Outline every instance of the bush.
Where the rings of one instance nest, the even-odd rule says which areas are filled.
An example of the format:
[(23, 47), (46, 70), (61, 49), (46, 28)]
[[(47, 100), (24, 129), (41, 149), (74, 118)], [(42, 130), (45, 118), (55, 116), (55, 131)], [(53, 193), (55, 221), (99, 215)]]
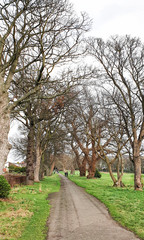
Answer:
[(7, 198), (9, 194), (11, 188), (9, 184), (5, 178), (3, 177), (5, 176), (0, 175), (0, 198)]
[(15, 167), (12, 165), (10, 166), (9, 167), (9, 172), (14, 172)]
[(100, 178), (101, 178), (101, 174), (96, 168), (95, 176), (93, 177)]
[(21, 167), (20, 171), (23, 173), (23, 172), (26, 173), (26, 167)]
[(11, 165), (10, 167), (9, 165), (9, 170), (10, 174), (11, 172), (22, 173), (26, 172), (26, 168), (24, 167), (20, 167)]
[(14, 170), (15, 172), (20, 173), (26, 172), (26, 168), (24, 167), (15, 167)]

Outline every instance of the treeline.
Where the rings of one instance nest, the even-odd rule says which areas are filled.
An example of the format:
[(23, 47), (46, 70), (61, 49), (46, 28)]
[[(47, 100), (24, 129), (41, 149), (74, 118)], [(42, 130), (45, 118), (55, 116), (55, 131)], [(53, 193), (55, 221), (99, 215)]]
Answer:
[[(42, 178), (44, 174), (51, 174), (57, 159), (62, 152), (74, 154), (74, 158), (80, 171), (80, 176), (85, 176), (88, 165), (88, 178), (93, 178), (96, 170), (96, 166), (100, 160), (105, 162), (115, 186), (123, 186), (122, 178), (124, 171), (124, 155), (128, 155), (134, 169), (134, 187), (137, 191), (142, 189), (141, 172), (141, 164), (143, 153), (144, 125), (144, 57), (143, 50), (144, 46), (139, 39), (128, 36), (121, 37), (117, 36), (112, 37), (107, 41), (93, 37), (87, 38), (83, 36), (90, 28), (91, 22), (85, 12), (78, 17), (74, 12), (71, 4), (64, 0), (38, 1), (12, 1), (2, 0), (1, 5), (0, 31), (1, 29), (0, 42), (0, 137), (0, 175), (10, 147), (8, 143), (8, 136), (10, 120), (15, 119), (22, 124), (21, 133), (19, 139), (15, 139), (12, 144), (16, 151), (16, 155), (26, 159), (26, 168), (27, 184), (32, 184)], [(113, 167), (116, 163), (117, 177), (113, 174)]]

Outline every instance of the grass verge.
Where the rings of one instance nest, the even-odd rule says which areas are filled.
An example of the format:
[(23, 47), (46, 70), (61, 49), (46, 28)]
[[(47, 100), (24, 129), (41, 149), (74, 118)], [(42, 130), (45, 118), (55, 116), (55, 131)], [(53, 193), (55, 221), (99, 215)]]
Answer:
[(60, 180), (59, 176), (55, 174), (54, 176), (44, 178), (44, 180), (39, 183), (36, 183), (32, 186), (28, 186), (16, 187), (12, 189), (9, 199), (5, 200), (0, 200), (0, 239), (11, 240), (17, 240), (15, 239), (24, 240), (43, 240), (46, 238), (47, 232), (46, 222), (49, 215), (50, 205), (47, 199), (50, 193), (59, 191), (60, 185)]
[(124, 174), (123, 181), (127, 187), (123, 188), (118, 188), (112, 187), (112, 182), (108, 173), (102, 173), (102, 178), (98, 179), (88, 179), (85, 177), (80, 177), (77, 175), (69, 175), (69, 179), (76, 183), (78, 185), (84, 188), (85, 188), (86, 192), (94, 196), (104, 203), (109, 210), (111, 216), (123, 226), (134, 232), (139, 237), (144, 240), (144, 192), (136, 191), (134, 191), (133, 185), (133, 181), (134, 177), (133, 174)]

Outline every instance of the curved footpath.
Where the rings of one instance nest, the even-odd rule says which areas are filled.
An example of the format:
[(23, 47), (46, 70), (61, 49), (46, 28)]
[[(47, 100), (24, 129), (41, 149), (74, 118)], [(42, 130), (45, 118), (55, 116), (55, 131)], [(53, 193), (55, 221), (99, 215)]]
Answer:
[(138, 239), (132, 232), (128, 231), (120, 226), (112, 219), (107, 210), (105, 206), (98, 200), (94, 197), (86, 193), (83, 189), (79, 187), (64, 176), (60, 175), (61, 179), (61, 188), (58, 193), (54, 193), (49, 196), (50, 203), (52, 206), (50, 213), (50, 216), (48, 222), (48, 228), (49, 228), (47, 240), (107, 240), (134, 240)]

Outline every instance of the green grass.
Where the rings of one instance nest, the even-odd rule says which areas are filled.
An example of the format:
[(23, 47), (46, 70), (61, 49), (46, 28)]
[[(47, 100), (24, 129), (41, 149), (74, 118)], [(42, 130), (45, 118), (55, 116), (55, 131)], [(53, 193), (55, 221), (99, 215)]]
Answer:
[(98, 179), (86, 179), (86, 177), (80, 177), (77, 175), (70, 175), (69, 173), (69, 178), (73, 181), (78, 185), (84, 188), (85, 188), (86, 192), (94, 196), (104, 203), (109, 210), (111, 216), (123, 226), (129, 229), (139, 236), (140, 238), (144, 240), (144, 192), (136, 191), (135, 191), (133, 186), (134, 178), (133, 174), (124, 174), (123, 181), (126, 186), (125, 188), (118, 188), (112, 187), (112, 182), (108, 173), (102, 173), (102, 178)]
[(28, 186), (16, 187), (11, 190), (10, 196), (8, 200), (0, 200), (0, 239), (11, 240), (17, 240), (15, 239), (24, 240), (43, 240), (46, 238), (47, 232), (46, 222), (49, 215), (50, 205), (47, 199), (50, 193), (59, 191), (60, 185), (60, 181), (59, 176), (55, 174), (54, 176), (44, 178), (44, 180), (39, 183), (36, 183), (32, 186)]
[[(46, 222), (49, 215), (50, 206), (47, 198), (49, 193), (55, 192), (59, 190), (60, 184), (59, 176), (55, 174), (51, 177), (47, 177), (40, 183), (36, 183), (32, 186), (28, 186), (16, 187), (12, 189), (9, 200), (0, 200), (0, 240), (17, 240), (45, 240), (47, 232)], [(123, 188), (116, 188), (112, 187), (112, 182), (108, 173), (102, 173), (102, 179), (89, 179), (89, 180), (84, 177), (80, 177), (76, 175), (71, 176), (69, 173), (69, 178), (73, 181), (80, 186), (85, 188), (88, 193), (93, 195), (96, 197), (107, 206), (113, 218), (119, 222), (124, 226), (136, 233), (140, 238), (144, 240), (144, 192), (133, 191), (133, 174), (124, 174), (123, 181), (127, 187)]]

